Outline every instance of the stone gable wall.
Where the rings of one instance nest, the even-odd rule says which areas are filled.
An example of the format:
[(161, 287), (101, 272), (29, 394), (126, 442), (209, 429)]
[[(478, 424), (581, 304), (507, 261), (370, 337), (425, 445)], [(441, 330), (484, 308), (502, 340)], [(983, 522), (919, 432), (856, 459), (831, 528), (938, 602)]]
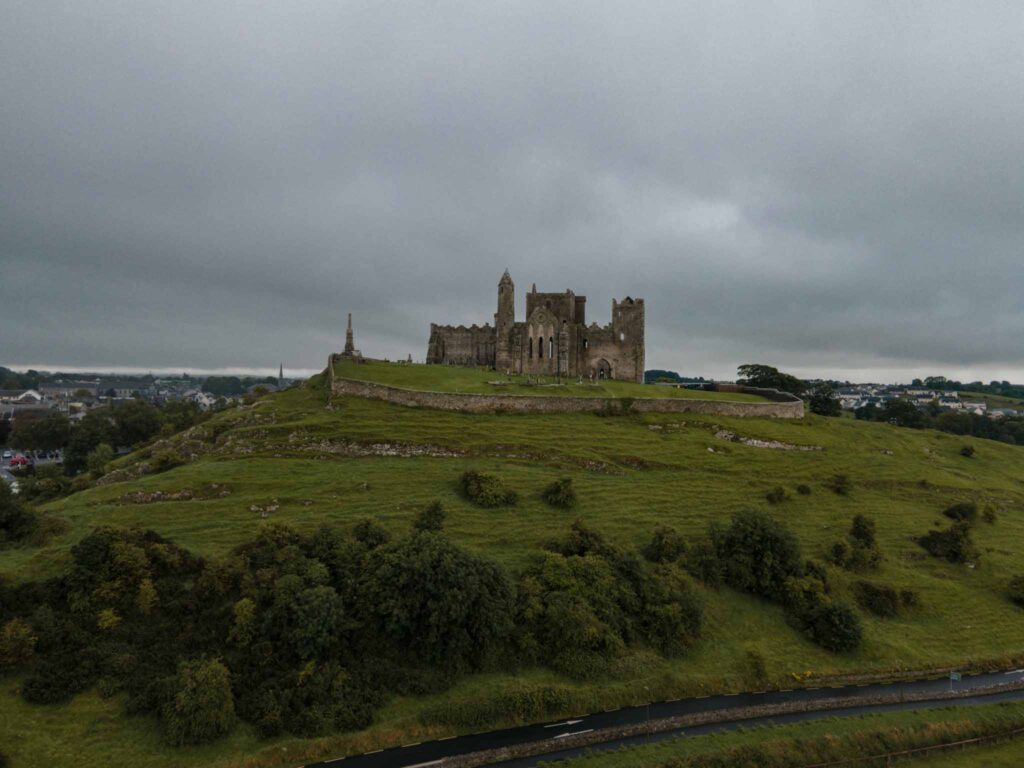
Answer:
[[(623, 403), (619, 398), (505, 395), (448, 393), (407, 389), (337, 377), (331, 373), (330, 377), (332, 394), (380, 400), (404, 406), (473, 413), (589, 413), (620, 409)], [(630, 409), (634, 412), (693, 413), (729, 416), (783, 418), (802, 418), (804, 414), (804, 402), (797, 397), (772, 390), (742, 388), (745, 393), (761, 395), (771, 401), (761, 403), (675, 398), (632, 398)]]

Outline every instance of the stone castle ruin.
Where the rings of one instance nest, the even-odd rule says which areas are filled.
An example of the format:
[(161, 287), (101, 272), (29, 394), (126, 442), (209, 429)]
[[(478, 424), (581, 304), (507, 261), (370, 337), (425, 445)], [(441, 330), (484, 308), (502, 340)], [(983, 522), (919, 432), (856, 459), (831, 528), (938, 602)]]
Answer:
[(586, 298), (567, 290), (563, 293), (538, 293), (535, 284), (526, 297), (526, 321), (515, 322), (514, 284), (507, 269), (499, 282), (497, 309), (493, 325), (451, 326), (431, 324), (426, 363), (431, 364), (489, 366), (506, 373), (609, 379), (643, 382), (645, 355), (645, 329), (644, 300), (627, 297), (621, 301), (612, 300), (612, 322), (606, 325), (585, 324)]

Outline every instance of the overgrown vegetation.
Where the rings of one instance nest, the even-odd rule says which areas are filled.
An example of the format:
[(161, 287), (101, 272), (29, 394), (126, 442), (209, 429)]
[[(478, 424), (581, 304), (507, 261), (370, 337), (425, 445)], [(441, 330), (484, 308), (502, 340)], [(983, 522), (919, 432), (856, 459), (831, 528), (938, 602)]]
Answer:
[(567, 509), (571, 508), (575, 506), (577, 499), (571, 476), (555, 480), (543, 490), (541, 495), (544, 501), (550, 505), (558, 508)]
[(545, 665), (579, 678), (600, 673), (629, 647), (643, 643), (671, 656), (682, 654), (700, 637), (704, 609), (686, 572), (672, 563), (653, 564), (610, 543), (578, 521), (514, 579), (492, 561), (459, 548), (442, 533), (443, 507), (433, 503), (417, 515), (411, 532), (391, 541), (366, 522), (348, 534), (324, 526), (308, 536), (271, 522), (223, 561), (206, 562), (153, 532), (134, 529), (99, 528), (72, 549), (72, 569), (59, 578), (4, 588), (0, 594), (0, 667), (25, 673), (22, 696), (35, 704), (57, 704), (95, 685), (107, 694), (125, 692), (127, 712), (157, 715), (169, 744), (201, 744), (230, 730), (237, 715), (266, 737), (282, 733), (311, 736), (366, 727), (389, 694), (441, 691), (464, 673), (525, 663)]
[(498, 477), (474, 471), (467, 471), (460, 477), (459, 487), (464, 497), (480, 507), (491, 508), (515, 505), (518, 499), (518, 495), (516, 491), (506, 487)]

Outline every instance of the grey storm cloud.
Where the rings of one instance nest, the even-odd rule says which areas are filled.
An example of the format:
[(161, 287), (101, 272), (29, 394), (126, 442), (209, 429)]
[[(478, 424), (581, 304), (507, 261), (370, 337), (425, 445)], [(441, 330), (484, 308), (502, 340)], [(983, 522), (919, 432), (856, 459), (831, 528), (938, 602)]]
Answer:
[(589, 319), (608, 321), (612, 297), (643, 296), (647, 302), (648, 366), (724, 376), (742, 362), (763, 361), (808, 374), (904, 375), (914, 371), (1024, 377), (1024, 7), (1018, 2), (733, 3), (371, 2), (75, 2), (11, 0), (0, 33), (0, 363), (94, 366), (317, 368), (342, 343), (345, 314), (355, 314), (358, 346), (373, 356), (424, 356), (429, 322), (482, 323), (493, 315), (498, 277), (508, 266), (520, 291), (572, 289), (590, 299)]

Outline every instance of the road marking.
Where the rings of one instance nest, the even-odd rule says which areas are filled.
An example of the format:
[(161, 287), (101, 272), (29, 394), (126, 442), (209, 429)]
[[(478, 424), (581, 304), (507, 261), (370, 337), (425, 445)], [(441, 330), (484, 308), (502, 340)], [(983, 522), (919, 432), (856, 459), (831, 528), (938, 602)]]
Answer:
[(574, 719), (558, 723), (546, 725), (545, 724), (544, 728), (560, 727), (565, 726), (574, 725), (582, 721), (582, 719)]
[(383, 748), (380, 749), (364, 753), (364, 755), (376, 754), (382, 752)]
[(695, 697), (697, 699), (706, 699), (710, 697), (710, 695), (703, 695)]
[(609, 709), (603, 711), (605, 712), (611, 712), (620, 711), (618, 710), (622, 708), (617, 708), (613, 709)]
[(674, 703), (682, 700), (680, 699), (682, 698), (676, 698), (678, 699), (667, 700), (663, 703)]
[(337, 758), (325, 761), (325, 763), (334, 763), (342, 761), (346, 759), (345, 757), (341, 757)]
[(1024, 674), (1024, 669), (1018, 669), (1016, 670), (1008, 671), (1003, 673), (1004, 675), (1023, 674)]
[(456, 734), (452, 736), (447, 737), (439, 739), (437, 740), (439, 741), (445, 741), (452, 740), (458, 738)]
[(791, 692), (794, 690), (792, 689), (780, 689), (780, 692)]
[(420, 745), (422, 743), (420, 742), (414, 742), (416, 743), (412, 743), (404, 745), (403, 744), (401, 748), (407, 748)]
[(579, 731), (566, 733), (557, 735), (551, 738), (556, 739), (566, 738), (571, 736), (580, 735), (588, 733), (593, 732), (594, 729), (587, 729)]
[(725, 696), (736, 696), (741, 695), (738, 693), (726, 693)]
[(436, 765), (443, 762), (443, 758), (441, 759), (409, 765), (404, 768), (424, 768), (427, 766)]

